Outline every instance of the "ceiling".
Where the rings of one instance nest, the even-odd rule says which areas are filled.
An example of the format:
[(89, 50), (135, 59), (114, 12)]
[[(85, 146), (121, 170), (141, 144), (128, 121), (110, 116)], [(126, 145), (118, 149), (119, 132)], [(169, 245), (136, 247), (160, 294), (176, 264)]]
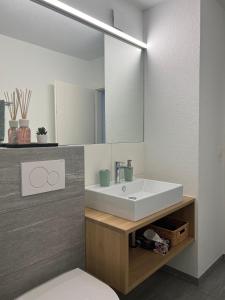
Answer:
[(18, 39), (25, 41), (59, 52), (86, 60), (92, 60), (104, 56), (104, 38), (103, 33), (97, 31), (80, 23), (65, 17), (28, 0), (0, 0), (0, 34), (6, 35)]
[(131, 2), (141, 9), (143, 10), (148, 9), (148, 8), (157, 4), (161, 2), (165, 1), (167, 0), (129, 0), (129, 2)]

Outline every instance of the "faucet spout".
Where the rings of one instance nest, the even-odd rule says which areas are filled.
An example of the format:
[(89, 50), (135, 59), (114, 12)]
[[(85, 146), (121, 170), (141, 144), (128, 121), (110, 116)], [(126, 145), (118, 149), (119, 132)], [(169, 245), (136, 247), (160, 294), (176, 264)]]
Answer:
[(125, 163), (123, 162), (116, 161), (115, 164), (115, 183), (118, 184), (116, 183), (121, 183), (121, 169), (125, 168), (124, 167), (123, 164)]

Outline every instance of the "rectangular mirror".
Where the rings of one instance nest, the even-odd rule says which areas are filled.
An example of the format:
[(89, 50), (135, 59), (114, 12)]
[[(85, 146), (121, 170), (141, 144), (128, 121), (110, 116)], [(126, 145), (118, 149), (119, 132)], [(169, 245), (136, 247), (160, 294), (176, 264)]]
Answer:
[(110, 36), (105, 36), (105, 119), (106, 141), (107, 143), (130, 142), (143, 142), (143, 67), (142, 50), (131, 45), (123, 42)]
[[(1, 0), (0, 5), (0, 37), (1, 49), (0, 64), (1, 68), (0, 77), (0, 99), (4, 99), (4, 92), (12, 93), (17, 88), (24, 90), (28, 89), (32, 90), (31, 104), (29, 108), (28, 117), (32, 134), (32, 141), (36, 142), (36, 132), (38, 128), (43, 126), (48, 129), (48, 142), (57, 142), (62, 145), (71, 144), (85, 144), (131, 142), (143, 142), (143, 72), (142, 53), (140, 49), (102, 33), (94, 29), (45, 8), (27, 0)], [(8, 130), (9, 115), (6, 109), (5, 126)], [(7, 143), (7, 131), (4, 138)]]

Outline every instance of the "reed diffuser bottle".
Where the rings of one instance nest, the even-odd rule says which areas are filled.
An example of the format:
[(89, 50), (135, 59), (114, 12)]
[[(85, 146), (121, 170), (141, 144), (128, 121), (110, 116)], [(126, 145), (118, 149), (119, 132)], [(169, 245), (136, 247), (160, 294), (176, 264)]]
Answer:
[(27, 88), (25, 92), (21, 90), (17, 89), (16, 89), (18, 101), (19, 101), (19, 105), (21, 113), (22, 119), (19, 120), (19, 127), (17, 139), (18, 140), (18, 144), (30, 144), (31, 142), (31, 131), (29, 127), (29, 121), (27, 118), (30, 101), (32, 92), (27, 90)]
[[(18, 128), (18, 121), (16, 120), (18, 111), (19, 103), (15, 92), (13, 92), (10, 97), (8, 93), (4, 93), (5, 97), (6, 103), (8, 107), (11, 119), (9, 122), (8, 137), (8, 143), (11, 144), (17, 144)], [(10, 100), (11, 97), (11, 102)]]

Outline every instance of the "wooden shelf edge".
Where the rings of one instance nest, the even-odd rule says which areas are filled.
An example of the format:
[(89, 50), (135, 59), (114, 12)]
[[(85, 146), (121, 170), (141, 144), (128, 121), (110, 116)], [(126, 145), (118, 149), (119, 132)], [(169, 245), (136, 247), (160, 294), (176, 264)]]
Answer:
[(93, 222), (101, 224), (107, 227), (113, 228), (115, 230), (121, 231), (127, 234), (128, 234), (142, 227), (166, 216), (191, 204), (195, 202), (195, 198), (186, 196), (184, 196), (182, 201), (176, 204), (161, 210), (160, 211), (153, 214), (136, 222), (127, 220), (104, 212), (95, 210), (90, 208), (86, 208), (85, 211), (85, 218)]
[[(150, 251), (144, 249), (138, 248), (138, 252), (144, 251), (142, 252), (144, 253), (145, 251), (146, 257), (146, 265), (149, 257), (149, 262), (154, 255), (160, 257), (161, 261), (154, 264), (152, 268), (149, 268), (149, 270), (146, 270), (143, 275), (137, 274), (137, 276), (135, 276), (139, 279), (132, 278), (131, 271), (132, 273), (132, 264), (134, 264), (136, 258), (137, 261), (139, 257), (135, 258), (132, 254), (132, 252), (135, 253), (135, 249), (131, 249), (130, 254), (130, 259), (129, 259), (131, 267), (130, 267), (127, 293), (128, 293), (136, 287), (162, 267), (168, 263), (171, 260), (194, 242), (196, 240), (192, 237), (189, 237), (188, 239), (176, 246), (172, 248), (168, 254), (164, 256), (161, 256)], [(137, 252), (137, 257), (139, 254)]]

